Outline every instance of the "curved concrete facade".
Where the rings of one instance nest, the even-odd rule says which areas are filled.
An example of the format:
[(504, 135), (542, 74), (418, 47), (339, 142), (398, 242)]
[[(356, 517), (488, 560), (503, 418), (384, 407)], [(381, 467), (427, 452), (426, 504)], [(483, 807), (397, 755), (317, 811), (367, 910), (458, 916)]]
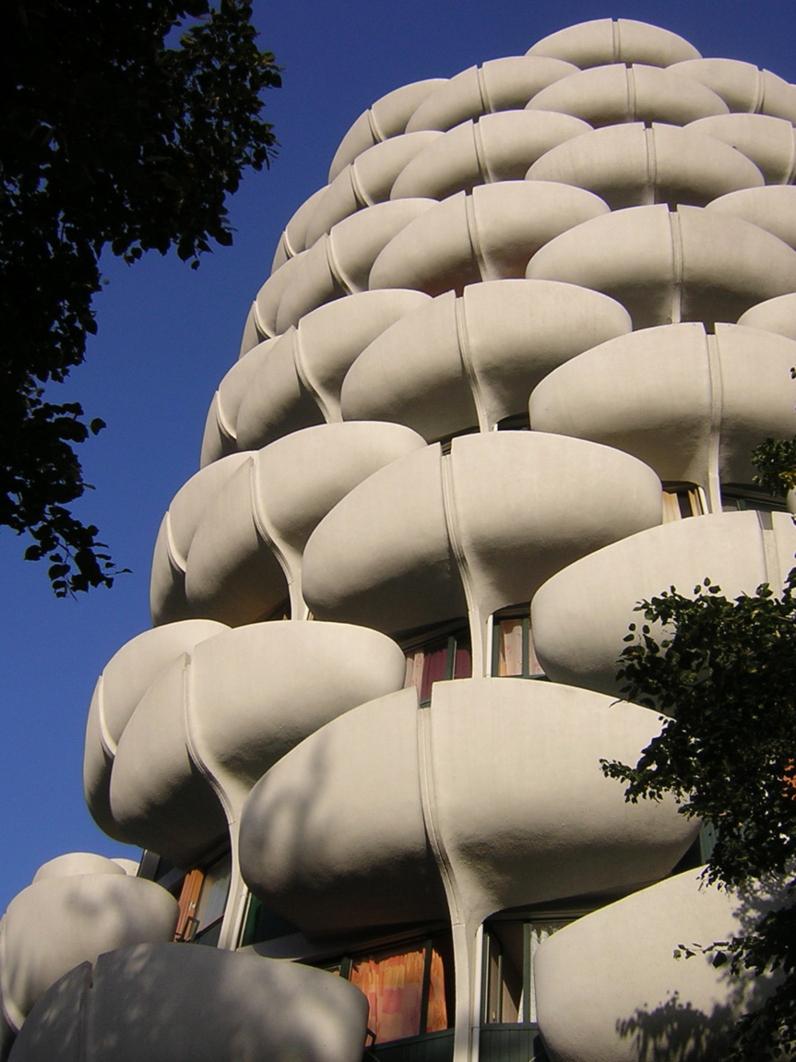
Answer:
[[(315, 1062), (360, 1062), (367, 1024), (393, 1062), (499, 1062), (545, 1055), (552, 1062), (645, 1062), (672, 1057), (683, 1009), (696, 1021), (695, 1059), (720, 1062), (728, 1023), (766, 986), (732, 985), (705, 962), (670, 962), (678, 942), (729, 935), (744, 917), (732, 897), (700, 889), (694, 868), (696, 824), (670, 803), (631, 805), (600, 770), (601, 757), (633, 761), (661, 725), (658, 714), (617, 700), (616, 662), (637, 601), (674, 585), (685, 592), (708, 576), (730, 595), (783, 584), (796, 550), (792, 521), (753, 485), (749, 451), (765, 438), (796, 432), (789, 372), (796, 359), (796, 86), (738, 60), (707, 59), (675, 33), (631, 20), (602, 19), (561, 30), (520, 54), (394, 90), (364, 111), (341, 140), (325, 184), (290, 217), (244, 326), (240, 354), (211, 396), (198, 471), (173, 498), (158, 533), (149, 585), (153, 627), (121, 648), (100, 675), (89, 711), (84, 760), (85, 800), (105, 832), (148, 849), (138, 877), (99, 857), (72, 855), (45, 866), (0, 922), (1, 1055), (17, 1062), (286, 1057)], [(36, 934), (42, 915), (61, 933)]]

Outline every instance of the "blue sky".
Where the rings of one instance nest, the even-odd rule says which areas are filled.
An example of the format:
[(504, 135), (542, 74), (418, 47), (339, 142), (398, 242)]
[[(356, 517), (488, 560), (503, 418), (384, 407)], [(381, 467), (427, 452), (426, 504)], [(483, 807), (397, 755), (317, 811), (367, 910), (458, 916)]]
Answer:
[(610, 6), (602, 0), (462, 0), (344, 1), (329, 5), (309, 0), (254, 0), (261, 45), (274, 51), (284, 70), (284, 88), (267, 94), (267, 114), (281, 143), (280, 157), (267, 174), (247, 176), (230, 209), (237, 232), (234, 246), (206, 257), (197, 273), (171, 257), (151, 255), (131, 268), (111, 260), (106, 263), (107, 287), (96, 301), (99, 335), (90, 342), (87, 363), (75, 373), (60, 395), (81, 400), (88, 416), (101, 416), (109, 427), (81, 450), (86, 479), (95, 485), (78, 507), (84, 520), (98, 524), (119, 565), (133, 569), (109, 591), (97, 590), (76, 600), (54, 600), (42, 566), (21, 561), (24, 544), (4, 528), (0, 534), (0, 558), (6, 589), (0, 602), (0, 844), (0, 912), (42, 863), (63, 852), (80, 850), (137, 855), (101, 835), (83, 805), (81, 777), (83, 733), (92, 688), (100, 670), (122, 644), (149, 626), (148, 599), (149, 562), (159, 522), (172, 496), (196, 470), (206, 412), (217, 383), (236, 358), (247, 309), (267, 275), (278, 235), (295, 208), (323, 183), (337, 143), (362, 110), (391, 89), (423, 77), (450, 76), (476, 63), (526, 51), (537, 39), (567, 25), (599, 16), (637, 18), (667, 27), (690, 40), (703, 54), (748, 60), (796, 82), (796, 4), (791, 0), (758, 0), (754, 3), (709, 3), (705, 0), (628, 1)]

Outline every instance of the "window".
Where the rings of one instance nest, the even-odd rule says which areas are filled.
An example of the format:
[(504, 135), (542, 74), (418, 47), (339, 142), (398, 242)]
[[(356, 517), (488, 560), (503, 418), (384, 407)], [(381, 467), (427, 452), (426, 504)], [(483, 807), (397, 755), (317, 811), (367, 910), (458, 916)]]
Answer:
[(733, 484), (722, 485), (722, 511), (727, 512), (735, 511), (754, 510), (764, 512), (786, 511), (786, 503), (784, 498), (774, 497), (753, 486)]
[(521, 613), (497, 615), (493, 621), (493, 647), (492, 676), (535, 678), (544, 678), (544, 672), (536, 656), (530, 623), (528, 606)]
[(362, 955), (345, 957), (337, 964), (326, 967), (356, 985), (368, 999), (369, 1007), (368, 1029), (374, 1036), (374, 1043), (380, 1044), (443, 1031), (450, 1027), (454, 1013), (452, 940), (448, 932), (426, 940)]
[(703, 515), (709, 512), (703, 489), (693, 484), (664, 484), (662, 496), (662, 522), (665, 523), (693, 516)]
[(254, 896), (250, 894), (240, 943), (241, 947), (256, 943), (260, 943), (300, 933), (299, 928), (265, 906)]
[(179, 910), (175, 941), (194, 942), (214, 946), (218, 943), (229, 888), (231, 868), (231, 854), (227, 853), (205, 869), (193, 869), (184, 878), (179, 897)]
[(553, 918), (528, 921), (496, 920), (484, 927), (484, 953), (482, 1011), (482, 1025), (512, 1024), (536, 1025), (536, 1005), (532, 963), (536, 950), (552, 934), (570, 922), (572, 918)]
[(434, 682), (445, 680), (472, 677), (472, 657), (469, 630), (465, 627), (457, 626), (444, 635), (437, 635), (410, 643), (406, 650), (407, 661), (405, 687), (413, 686), (417, 689), (421, 705), (430, 704), (432, 686)]

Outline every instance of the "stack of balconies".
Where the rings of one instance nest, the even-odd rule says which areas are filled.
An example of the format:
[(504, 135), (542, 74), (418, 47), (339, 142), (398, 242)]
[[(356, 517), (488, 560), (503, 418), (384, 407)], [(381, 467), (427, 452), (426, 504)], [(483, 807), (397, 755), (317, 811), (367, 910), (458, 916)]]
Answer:
[[(695, 870), (670, 876), (693, 846), (698, 828), (670, 802), (631, 804), (599, 768), (603, 758), (633, 762), (661, 725), (657, 713), (617, 699), (616, 663), (636, 602), (674, 584), (685, 592), (708, 575), (730, 595), (783, 583), (796, 549), (792, 519), (753, 490), (750, 450), (767, 437), (796, 434), (789, 370), (796, 359), (796, 88), (770, 73), (732, 60), (705, 59), (677, 35), (639, 22), (601, 20), (562, 30), (520, 55), (393, 91), (364, 113), (341, 141), (327, 183), (290, 220), (247, 320), (239, 359), (220, 384), (209, 411), (199, 472), (177, 493), (160, 527), (151, 572), (152, 629), (121, 648), (100, 677), (88, 717), (84, 778), (89, 809), (109, 836), (144, 847), (185, 872), (230, 852), (229, 888), (214, 931), (221, 951), (142, 943), (99, 960), (93, 990), (73, 970), (41, 999), (11, 1059), (104, 1059), (99, 1046), (141, 1034), (102, 1008), (122, 990), (145, 1027), (166, 984), (172, 1022), (217, 1031), (190, 1040), (191, 1059), (248, 1058), (247, 1050), (356, 1062), (365, 1021), (361, 994), (339, 980), (270, 957), (334, 967), (369, 993), (377, 1059), (508, 1059), (546, 1050), (552, 1062), (620, 1062), (667, 1055), (690, 1036), (701, 1057), (719, 1057), (728, 1026), (758, 986), (729, 984), (707, 961), (674, 962), (678, 942), (723, 939), (738, 922), (739, 899), (701, 887)], [(383, 984), (351, 970), (388, 963), (387, 955), (423, 954), (415, 982), (402, 966), (405, 1012), (390, 1026)], [(183, 889), (179, 936), (201, 929), (194, 878)], [(120, 1058), (183, 1058), (174, 1042), (159, 1055), (154, 1033)], [(3, 1000), (9, 999), (9, 909), (5, 929)], [(163, 929), (139, 932), (134, 941), (163, 940)], [(84, 1039), (84, 1055), (53, 1047)], [(196, 983), (216, 1002), (205, 1016)], [(263, 992), (272, 1003), (253, 1019)]]

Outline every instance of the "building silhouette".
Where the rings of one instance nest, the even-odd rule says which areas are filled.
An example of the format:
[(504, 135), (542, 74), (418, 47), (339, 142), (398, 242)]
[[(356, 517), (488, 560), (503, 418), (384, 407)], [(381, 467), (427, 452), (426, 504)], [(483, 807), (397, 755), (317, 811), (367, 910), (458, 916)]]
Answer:
[(99, 677), (88, 719), (83, 779), (90, 812), (108, 835), (146, 849), (140, 867), (80, 854), (53, 860), (11, 904), (0, 929), (4, 1051), (14, 1061), (283, 1059), (358, 1062), (363, 1046), (379, 1062), (720, 1058), (733, 1019), (766, 991), (701, 961), (676, 962), (678, 942), (722, 939), (742, 926), (751, 902), (699, 885), (710, 832), (679, 815), (674, 802), (630, 804), (599, 768), (603, 757), (632, 763), (661, 726), (657, 713), (618, 699), (617, 660), (636, 602), (673, 584), (685, 591), (708, 575), (730, 596), (784, 580), (796, 549), (796, 532), (783, 504), (754, 487), (750, 450), (765, 439), (796, 434), (789, 370), (796, 362), (796, 86), (741, 61), (706, 59), (677, 35), (639, 22), (605, 19), (564, 29), (517, 56), (395, 90), (362, 114), (342, 140), (325, 185), (292, 216), (246, 322), (239, 359), (220, 383), (209, 410), (199, 471), (176, 495), (159, 530), (150, 579), (153, 627), (120, 649)]

